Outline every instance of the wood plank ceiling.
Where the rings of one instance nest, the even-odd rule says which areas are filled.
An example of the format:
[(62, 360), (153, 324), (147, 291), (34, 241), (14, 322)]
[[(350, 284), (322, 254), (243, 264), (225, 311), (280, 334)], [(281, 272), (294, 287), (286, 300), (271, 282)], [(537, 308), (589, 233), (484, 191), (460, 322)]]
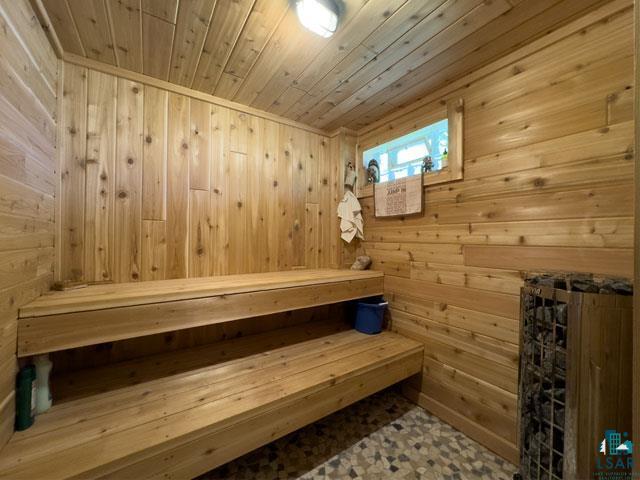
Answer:
[(605, 0), (344, 0), (338, 33), (327, 40), (306, 30), (300, 25), (288, 0), (42, 0), (65, 52), (86, 57), (189, 87), (329, 130), (342, 126), (358, 129), (487, 63), (565, 23)]

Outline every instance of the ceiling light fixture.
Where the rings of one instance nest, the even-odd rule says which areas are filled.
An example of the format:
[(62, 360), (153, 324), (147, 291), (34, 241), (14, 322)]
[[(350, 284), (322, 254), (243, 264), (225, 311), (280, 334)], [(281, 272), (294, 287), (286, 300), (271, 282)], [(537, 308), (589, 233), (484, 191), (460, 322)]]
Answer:
[(313, 32), (323, 37), (327, 38), (333, 35), (337, 29), (338, 19), (338, 8), (336, 4), (333, 0), (296, 0), (296, 11), (299, 19), (302, 25)]

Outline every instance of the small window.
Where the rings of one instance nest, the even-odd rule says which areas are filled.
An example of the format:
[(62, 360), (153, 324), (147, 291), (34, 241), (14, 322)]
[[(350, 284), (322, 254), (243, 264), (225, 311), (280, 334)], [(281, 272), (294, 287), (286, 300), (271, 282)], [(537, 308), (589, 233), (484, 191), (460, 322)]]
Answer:
[(397, 179), (421, 173), (424, 160), (431, 156), (432, 166), (431, 172), (441, 170), (447, 166), (447, 157), (449, 145), (448, 134), (448, 120), (444, 119), (418, 130), (365, 151), (363, 155), (363, 162), (366, 170), (370, 161), (375, 159), (379, 165), (381, 182)]

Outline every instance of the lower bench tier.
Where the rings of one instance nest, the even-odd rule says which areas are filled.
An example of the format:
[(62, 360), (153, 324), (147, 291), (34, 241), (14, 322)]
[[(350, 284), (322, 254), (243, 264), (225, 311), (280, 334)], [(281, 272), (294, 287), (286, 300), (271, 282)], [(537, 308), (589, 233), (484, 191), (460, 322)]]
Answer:
[(192, 478), (419, 372), (422, 366), (423, 345), (390, 332), (368, 336), (335, 324), (307, 324), (152, 357), (79, 373), (58, 380), (56, 394), (62, 401), (37, 418), (34, 426), (23, 432), (17, 432), (0, 454), (0, 476), (4, 478)]

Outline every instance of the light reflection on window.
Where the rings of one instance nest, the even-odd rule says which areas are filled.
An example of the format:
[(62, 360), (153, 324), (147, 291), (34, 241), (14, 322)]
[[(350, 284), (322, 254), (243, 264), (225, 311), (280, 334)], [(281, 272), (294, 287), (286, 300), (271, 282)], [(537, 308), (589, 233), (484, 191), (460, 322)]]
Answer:
[(424, 159), (429, 153), (426, 143), (422, 140), (421, 142), (410, 146), (405, 147), (397, 152), (397, 163), (402, 164), (413, 161)]
[(440, 170), (446, 166), (446, 153), (448, 149), (448, 120), (444, 119), (423, 128), (370, 149), (363, 152), (363, 162), (366, 169), (370, 160), (376, 159), (380, 168), (380, 181), (382, 182), (419, 174), (422, 170), (422, 165), (425, 157), (431, 156), (433, 166), (432, 171)]

